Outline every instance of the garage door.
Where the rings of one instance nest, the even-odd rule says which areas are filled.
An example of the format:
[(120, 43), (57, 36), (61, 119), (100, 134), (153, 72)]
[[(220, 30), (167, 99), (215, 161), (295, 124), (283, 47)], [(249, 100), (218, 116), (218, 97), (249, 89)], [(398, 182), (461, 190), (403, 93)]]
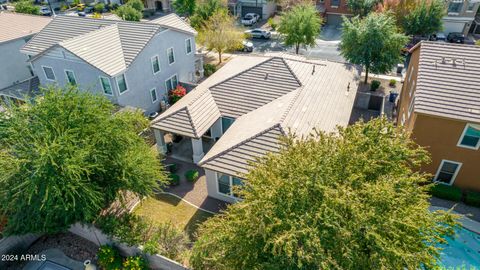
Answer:
[(328, 25), (332, 25), (339, 26), (343, 23), (343, 19), (341, 15), (333, 14), (327, 14), (326, 19), (327, 20), (326, 23)]
[(261, 5), (260, 7), (242, 6), (242, 10), (241, 14), (242, 18), (248, 13), (255, 13), (257, 14), (262, 18), (263, 11)]
[(444, 21), (443, 30), (443, 32), (447, 35), (452, 32), (463, 32), (465, 25), (465, 23), (463, 22), (458, 22)]

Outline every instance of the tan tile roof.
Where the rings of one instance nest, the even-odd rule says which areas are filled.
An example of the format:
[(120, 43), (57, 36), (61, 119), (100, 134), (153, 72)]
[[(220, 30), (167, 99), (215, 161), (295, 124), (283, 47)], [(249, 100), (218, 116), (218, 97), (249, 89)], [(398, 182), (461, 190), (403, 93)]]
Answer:
[(420, 55), (414, 107), (415, 112), (461, 120), (480, 123), (480, 46), (445, 43), (433, 42), (423, 42), (415, 49), (420, 49)]
[(19, 13), (0, 12), (0, 24), (1, 28), (0, 35), (0, 43), (9, 41), (28, 36), (33, 35), (37, 33), (45, 27), (51, 20), (49, 17), (41, 16), (18, 14)]
[(193, 28), (176, 14), (175, 13), (171, 13), (171, 14), (166, 15), (151, 21), (149, 22), (154, 23), (156, 23), (179, 30), (189, 33), (193, 34), (197, 34), (197, 31)]

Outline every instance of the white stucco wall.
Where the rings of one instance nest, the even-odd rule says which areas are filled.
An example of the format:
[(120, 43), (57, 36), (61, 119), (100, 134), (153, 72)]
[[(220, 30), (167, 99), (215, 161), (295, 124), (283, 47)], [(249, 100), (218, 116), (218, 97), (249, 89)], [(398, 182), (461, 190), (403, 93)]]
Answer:
[(235, 203), (237, 200), (231, 197), (218, 192), (218, 187), (216, 175), (216, 172), (211, 170), (205, 169), (205, 173), (207, 185), (208, 196), (224, 201), (232, 203)]
[(2, 43), (0, 43), (0, 89), (7, 87), (15, 83), (32, 77), (30, 72), (28, 68), (29, 65), (28, 61), (28, 57), (20, 52), (20, 48), (27, 42), (24, 38), (20, 38), (15, 40)]
[(267, 19), (273, 15), (276, 10), (277, 6), (275, 2), (273, 1), (267, 1), (267, 2), (263, 4), (263, 11), (262, 9), (263, 14), (262, 15), (263, 19)]

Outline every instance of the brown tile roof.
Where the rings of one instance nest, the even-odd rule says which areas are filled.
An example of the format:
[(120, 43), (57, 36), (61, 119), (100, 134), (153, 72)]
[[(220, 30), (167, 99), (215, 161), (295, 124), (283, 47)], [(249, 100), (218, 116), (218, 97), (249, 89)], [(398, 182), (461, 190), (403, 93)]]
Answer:
[(9, 41), (28, 36), (33, 35), (37, 33), (45, 27), (51, 20), (49, 17), (42, 16), (28, 15), (15, 13), (5, 12), (0, 12), (0, 24), (1, 28), (0, 35), (0, 43)]

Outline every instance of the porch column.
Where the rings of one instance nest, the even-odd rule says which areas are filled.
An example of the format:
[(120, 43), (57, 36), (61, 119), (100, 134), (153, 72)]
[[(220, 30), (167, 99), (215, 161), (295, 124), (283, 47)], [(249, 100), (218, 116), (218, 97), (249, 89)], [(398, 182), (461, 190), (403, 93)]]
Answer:
[(202, 139), (197, 139), (191, 138), (193, 154), (193, 161), (196, 165), (204, 156), (203, 148)]
[(165, 155), (167, 152), (167, 148), (164, 137), (165, 135), (165, 133), (157, 129), (153, 129), (155, 138), (157, 145), (158, 152), (163, 155)]

